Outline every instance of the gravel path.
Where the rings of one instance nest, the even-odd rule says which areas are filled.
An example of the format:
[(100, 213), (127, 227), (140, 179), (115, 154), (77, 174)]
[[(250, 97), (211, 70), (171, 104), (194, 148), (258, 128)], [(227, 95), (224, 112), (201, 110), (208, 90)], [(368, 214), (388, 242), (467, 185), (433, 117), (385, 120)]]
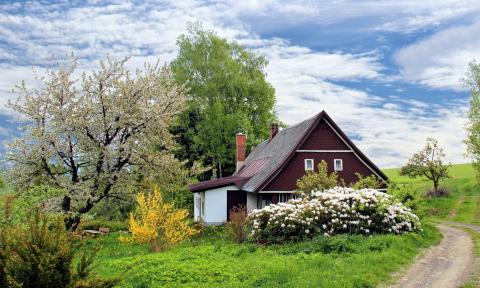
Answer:
[[(444, 236), (440, 244), (430, 249), (424, 254), (407, 270), (405, 274), (396, 284), (390, 287), (399, 288), (419, 288), (434, 287), (451, 288), (458, 287), (465, 283), (474, 272), (475, 268), (475, 259), (472, 252), (473, 244), (469, 234), (461, 229), (447, 226), (451, 224), (447, 222), (448, 223), (437, 225)], [(453, 223), (457, 226), (466, 227), (480, 230), (478, 226), (471, 227), (467, 224)]]

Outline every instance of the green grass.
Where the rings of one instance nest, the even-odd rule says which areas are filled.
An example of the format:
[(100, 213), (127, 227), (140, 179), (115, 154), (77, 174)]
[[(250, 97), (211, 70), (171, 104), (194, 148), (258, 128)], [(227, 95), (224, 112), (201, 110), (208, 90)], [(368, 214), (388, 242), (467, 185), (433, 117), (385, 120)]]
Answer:
[[(471, 229), (465, 229), (470, 235), (472, 238), (474, 246), (474, 254), (478, 260), (479, 258), (480, 260), (480, 233), (477, 232)], [(467, 284), (462, 286), (462, 288), (469, 288), (480, 287), (480, 273), (476, 273), (469, 281)], [(480, 262), (478, 261), (477, 260), (476, 267), (478, 270), (480, 267)]]
[[(480, 224), (480, 187), (475, 178), (475, 172), (471, 164), (458, 164), (452, 166), (449, 171), (451, 178), (444, 181), (443, 185), (445, 185), (452, 195), (448, 197), (425, 199), (425, 205), (427, 214), (430, 218), (438, 220), (445, 220), (476, 224)], [(418, 179), (412, 179), (398, 174), (398, 169), (387, 169), (385, 172), (387, 176), (398, 183), (416, 191), (420, 196), (424, 195), (426, 191), (432, 187), (432, 183), (426, 179), (416, 178)]]
[(374, 287), (383, 282), (391, 280), (391, 274), (412, 261), (419, 250), (438, 242), (441, 237), (436, 229), (429, 225), (425, 225), (424, 232), (417, 234), (361, 236), (348, 235), (329, 237), (320, 237), (306, 242), (262, 247), (251, 244), (234, 244), (221, 238), (220, 233), (215, 237), (205, 237), (159, 253), (149, 253), (147, 246), (129, 245), (118, 242), (116, 233), (97, 240), (103, 247), (95, 264), (95, 271), (105, 277), (118, 277), (122, 279), (120, 287), (330, 287)]

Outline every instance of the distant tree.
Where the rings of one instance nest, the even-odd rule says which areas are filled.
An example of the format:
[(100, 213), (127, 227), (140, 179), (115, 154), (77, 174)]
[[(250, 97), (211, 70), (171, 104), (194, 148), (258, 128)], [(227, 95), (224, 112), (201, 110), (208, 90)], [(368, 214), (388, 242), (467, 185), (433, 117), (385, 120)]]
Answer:
[(309, 196), (312, 191), (320, 191), (332, 188), (336, 186), (345, 186), (343, 179), (339, 180), (337, 172), (328, 173), (328, 169), (327, 164), (323, 159), (318, 165), (318, 172), (312, 171), (307, 171), (306, 175), (297, 180), (296, 186), (297, 194)]
[(445, 155), (442, 148), (438, 145), (437, 140), (428, 137), (426, 146), (420, 151), (416, 153), (409, 159), (407, 164), (400, 169), (400, 175), (405, 175), (414, 178), (423, 176), (432, 181), (434, 186), (433, 195), (438, 197), (439, 193), (439, 183), (441, 180), (449, 177), (448, 170), (451, 165), (445, 164), (442, 159)]
[(465, 82), (469, 87), (471, 96), (470, 101), (470, 107), (468, 117), (468, 121), (467, 128), (468, 136), (466, 140), (468, 154), (473, 158), (473, 165), (477, 173), (477, 181), (480, 181), (480, 64), (472, 61), (469, 65), (469, 68)]
[(177, 83), (186, 85), (189, 89), (187, 100), (187, 108), (181, 115), (177, 124), (172, 129), (181, 147), (177, 152), (177, 156), (183, 160), (200, 160), (206, 166), (214, 166), (220, 177), (227, 172), (233, 172), (235, 168), (235, 133), (242, 132), (247, 134), (249, 145), (254, 145), (269, 136), (269, 125), (277, 120), (274, 110), (275, 98), (274, 88), (267, 82), (265, 68), (268, 61), (263, 57), (247, 50), (235, 42), (231, 42), (221, 38), (211, 31), (205, 30), (198, 24), (188, 26), (188, 33), (179, 37), (177, 43), (179, 50), (178, 56), (171, 64)]
[(171, 151), (175, 144), (169, 131), (169, 127), (184, 107), (185, 98), (183, 87), (175, 83), (170, 68), (157, 65), (145, 65), (143, 70), (138, 69), (134, 77), (124, 66), (126, 60), (101, 62), (101, 69), (89, 75), (83, 74), (80, 79), (75, 77), (76, 62), (73, 58), (71, 63), (48, 72), (43, 79), (43, 85), (38, 89), (28, 89), (23, 82), (18, 88), (19, 100), (8, 105), (20, 115), (24, 125), (24, 134), (19, 138), (13, 140), (7, 147), (6, 159), (14, 165), (8, 172), (10, 182), (21, 187), (30, 187), (38, 182), (64, 189), (65, 193), (58, 200), (58, 205), (67, 216), (65, 220), (67, 229), (75, 229), (80, 219), (80, 215), (88, 212), (98, 203), (106, 198), (114, 198), (123, 199), (133, 185), (143, 179), (176, 174), (177, 170), (182, 169), (182, 163), (174, 158)]

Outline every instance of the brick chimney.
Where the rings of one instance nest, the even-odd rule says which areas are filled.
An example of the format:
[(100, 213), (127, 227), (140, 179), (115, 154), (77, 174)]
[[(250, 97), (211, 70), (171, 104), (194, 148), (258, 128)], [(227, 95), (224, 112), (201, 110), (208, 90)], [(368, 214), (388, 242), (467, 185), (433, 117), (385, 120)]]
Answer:
[(236, 171), (238, 172), (240, 169), (244, 164), (246, 156), (246, 135), (242, 133), (238, 133), (237, 135), (236, 133)]
[(274, 124), (271, 124), (270, 136), (269, 140), (271, 141), (275, 136), (278, 132), (279, 128), (278, 130), (278, 124), (276, 123), (272, 123)]

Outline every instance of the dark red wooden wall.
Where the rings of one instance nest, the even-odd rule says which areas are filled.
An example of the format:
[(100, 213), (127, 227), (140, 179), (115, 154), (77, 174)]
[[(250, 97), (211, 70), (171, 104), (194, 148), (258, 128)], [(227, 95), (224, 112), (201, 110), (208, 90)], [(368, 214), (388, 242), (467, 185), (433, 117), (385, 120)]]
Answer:
[[(333, 172), (334, 159), (343, 159), (343, 171), (338, 171), (339, 177), (343, 179), (349, 184), (358, 180), (355, 174), (357, 172), (365, 176), (373, 174), (373, 172), (364, 164), (360, 160), (353, 152), (296, 152), (290, 160), (276, 177), (262, 190), (265, 191), (291, 191), (295, 189), (297, 179), (301, 178), (305, 174), (304, 163), (304, 159), (314, 159), (315, 170), (322, 159), (327, 162), (329, 172)], [(322, 120), (305, 141), (299, 150), (350, 150), (348, 147), (327, 124)]]

